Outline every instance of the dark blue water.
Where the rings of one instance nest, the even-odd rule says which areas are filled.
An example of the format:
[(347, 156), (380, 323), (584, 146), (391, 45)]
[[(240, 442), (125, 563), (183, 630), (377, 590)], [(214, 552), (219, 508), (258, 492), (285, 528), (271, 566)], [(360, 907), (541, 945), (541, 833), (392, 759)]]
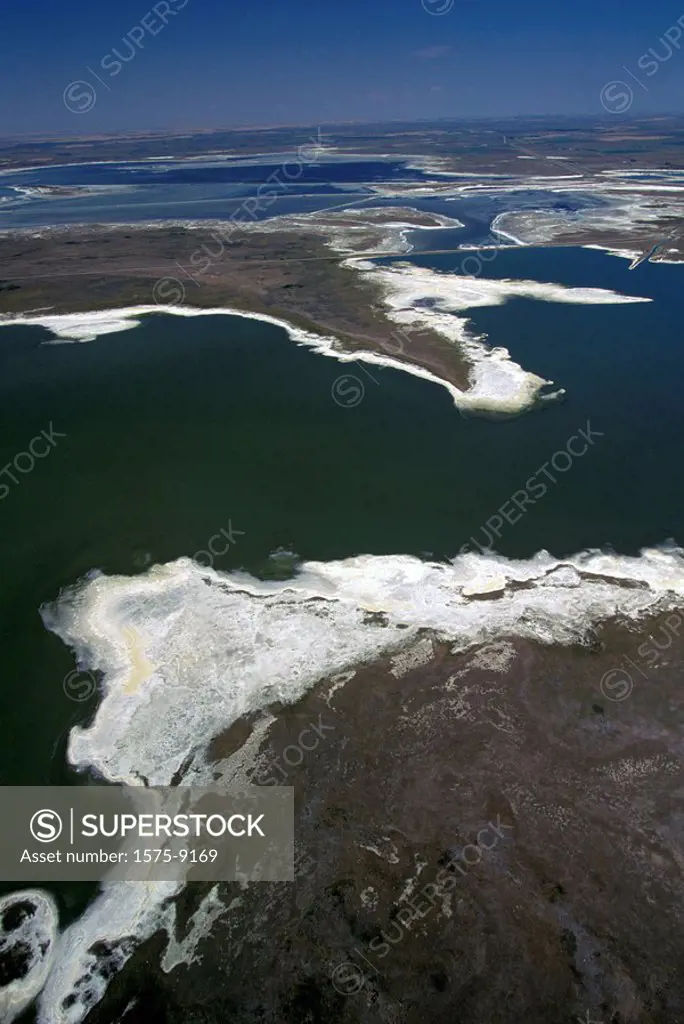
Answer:
[[(89, 186), (74, 196), (22, 194), (11, 191), (8, 178), (0, 177), (0, 230), (31, 228), (50, 225), (115, 223), (119, 224), (175, 220), (226, 219), (236, 212), (249, 197), (268, 197), (257, 206), (252, 204), (246, 219), (262, 220), (278, 216), (342, 209), (363, 210), (363, 206), (384, 207), (409, 206), (416, 210), (458, 219), (466, 226), (457, 240), (430, 231), (411, 239), (418, 248), (431, 248), (465, 244), (478, 245), (496, 241), (488, 228), (497, 215), (505, 211), (589, 209), (606, 204), (604, 200), (584, 194), (565, 194), (562, 199), (552, 193), (526, 189), (502, 194), (472, 194), (449, 199), (439, 194), (428, 196), (386, 197), (371, 191), (369, 185), (347, 177), (345, 169), (355, 165), (337, 163), (309, 169), (311, 177), (284, 182), (282, 187), (269, 186), (260, 194), (259, 186), (241, 173), (234, 183), (183, 184), (174, 182), (175, 172), (170, 169), (168, 175), (156, 171), (161, 183), (144, 184), (132, 173), (122, 174), (122, 181)], [(59, 172), (69, 177), (70, 167), (24, 172), (30, 180), (21, 179), (23, 187), (49, 184), (43, 177)], [(383, 177), (387, 189), (398, 183), (411, 184), (412, 178), (404, 177), (395, 182)], [(245, 168), (233, 168), (236, 175)], [(365, 171), (369, 165), (358, 165)], [(95, 172), (97, 165), (88, 165)]]
[[(466, 512), (467, 533), (478, 531), (486, 505), (494, 511), (509, 494), (513, 478), (520, 473), (519, 443), (524, 444), (526, 466), (541, 465), (553, 452), (564, 432), (568, 436), (588, 420), (606, 436), (566, 475), (554, 490), (502, 539), (500, 549), (511, 555), (529, 555), (534, 548), (546, 547), (559, 555), (586, 546), (610, 544), (625, 552), (672, 537), (684, 543), (684, 482), (678, 468), (684, 437), (684, 404), (682, 400), (684, 349), (681, 343), (681, 291), (684, 284), (684, 266), (644, 264), (634, 272), (628, 271), (629, 261), (588, 249), (541, 249), (502, 250), (483, 269), (486, 277), (538, 280), (578, 287), (599, 287), (650, 298), (653, 302), (621, 305), (566, 305), (516, 298), (499, 307), (473, 309), (468, 312), (474, 331), (487, 333), (490, 343), (505, 345), (519, 364), (567, 388), (567, 400), (538, 415), (501, 426), (496, 460), (487, 455), (487, 471), (467, 476), (472, 486), (472, 511)], [(459, 273), (462, 261), (460, 256), (417, 256), (413, 262), (439, 270)], [(516, 466), (510, 473), (508, 459)]]
[(178, 184), (264, 183), (277, 174), (282, 180), (300, 184), (305, 183), (335, 182), (418, 181), (440, 179), (440, 174), (426, 172), (406, 166), (406, 162), (394, 160), (352, 160), (303, 163), (310, 158), (305, 154), (300, 160), (295, 154), (286, 154), (276, 161), (250, 164), (246, 162), (171, 161), (92, 163), (69, 165), (57, 165), (6, 174), (1, 178), (5, 184), (36, 185), (65, 185)]
[[(0, 230), (31, 228), (48, 225), (85, 224), (122, 224), (174, 220), (207, 220), (226, 219), (239, 210), (246, 198), (256, 193), (243, 187), (160, 185), (132, 187), (124, 192), (113, 193), (104, 188), (82, 193), (76, 197), (37, 196), (14, 198), (0, 205)], [(321, 186), (292, 189), (273, 199), (269, 197), (260, 208), (254, 209), (254, 217), (245, 212), (246, 220), (340, 208), (356, 204), (380, 205), (374, 196), (368, 197), (366, 193)]]
[[(197, 163), (185, 161), (100, 163), (50, 166), (0, 175), (0, 229), (17, 229), (51, 225), (102, 223), (129, 223), (173, 219), (213, 219), (230, 217), (248, 196), (267, 196), (254, 212), (254, 219), (335, 208), (357, 201), (369, 194), (368, 183), (409, 184), (426, 180), (425, 173), (396, 160), (342, 161), (305, 163), (306, 152), (301, 159), (288, 153), (276, 162)], [(11, 185), (23, 187), (58, 186), (84, 190), (76, 195), (28, 195), (12, 191)]]

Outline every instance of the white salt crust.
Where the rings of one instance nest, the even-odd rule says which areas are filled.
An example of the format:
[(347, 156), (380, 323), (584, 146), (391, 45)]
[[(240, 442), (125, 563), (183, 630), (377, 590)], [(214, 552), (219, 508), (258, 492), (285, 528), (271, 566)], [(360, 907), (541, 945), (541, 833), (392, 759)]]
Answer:
[[(46, 624), (71, 646), (83, 667), (103, 672), (102, 701), (90, 726), (72, 730), (67, 752), (72, 765), (94, 769), (109, 780), (138, 783), (143, 775), (153, 784), (168, 784), (176, 770), (193, 754), (193, 783), (210, 782), (212, 769), (204, 756), (209, 741), (247, 711), (263, 709), (273, 701), (294, 702), (318, 681), (386, 655), (411, 657), (426, 628), (458, 650), (519, 635), (546, 644), (567, 644), (582, 639), (593, 625), (621, 614), (631, 619), (684, 604), (684, 550), (675, 547), (644, 550), (638, 558), (589, 550), (560, 562), (544, 551), (523, 562), (492, 555), (463, 554), (450, 563), (428, 563), (409, 556), (362, 556), (341, 562), (304, 564), (295, 580), (264, 583), (244, 574), (221, 575), (185, 559), (153, 568), (139, 578), (93, 576), (42, 610)], [(54, 966), (39, 1002), (39, 1024), (79, 1024), (105, 991), (107, 980), (89, 949), (96, 940), (120, 943), (115, 960), (120, 968), (139, 942), (163, 927), (172, 939), (166, 960), (169, 969), (193, 954), (200, 937), (222, 911), (214, 893), (195, 916), (188, 940), (175, 939), (175, 907), (168, 901), (180, 886), (141, 884), (108, 885), (80, 919), (61, 936)], [(61, 1004), (71, 993), (78, 996), (68, 1009)]]
[[(25, 948), (31, 951), (26, 975), (0, 987), (0, 1020), (5, 1024), (10, 1024), (31, 1004), (41, 991), (55, 962), (56, 956), (55, 952), (58, 924), (58, 910), (55, 902), (49, 894), (41, 890), (22, 890), (0, 898), (0, 957), (11, 956), (14, 948)], [(19, 923), (14, 927), (10, 927), (10, 916), (14, 907)], [(32, 908), (30, 913), (20, 913), (19, 904)]]

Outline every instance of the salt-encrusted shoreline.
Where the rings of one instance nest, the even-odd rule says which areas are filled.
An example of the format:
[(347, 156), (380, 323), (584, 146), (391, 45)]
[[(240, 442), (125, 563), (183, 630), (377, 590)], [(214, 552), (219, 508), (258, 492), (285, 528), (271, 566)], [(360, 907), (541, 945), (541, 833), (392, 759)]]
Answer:
[(611, 304), (652, 301), (648, 298), (624, 295), (601, 288), (571, 288), (559, 284), (531, 281), (499, 280), (442, 273), (409, 264), (395, 264), (390, 267), (379, 267), (368, 261), (353, 259), (346, 262), (380, 287), (389, 319), (397, 323), (409, 340), (411, 332), (430, 330), (449, 339), (472, 365), (468, 390), (453, 398), (460, 411), (498, 416), (517, 415), (538, 404), (561, 398), (565, 392), (562, 387), (550, 392), (544, 390), (554, 383), (524, 369), (512, 359), (509, 350), (502, 346), (491, 347), (470, 331), (468, 318), (457, 315), (472, 308), (499, 305), (514, 297), (573, 304)]
[[(155, 785), (167, 785), (193, 749), (199, 750), (238, 716), (276, 700), (293, 700), (320, 678), (382, 655), (428, 628), (463, 649), (507, 634), (556, 645), (577, 642), (597, 623), (620, 615), (636, 619), (661, 607), (684, 603), (684, 550), (673, 547), (644, 549), (638, 557), (591, 550), (560, 560), (543, 551), (524, 561), (491, 554), (463, 553), (448, 563), (424, 562), (412, 556), (361, 556), (337, 562), (303, 564), (295, 578), (284, 582), (261, 581), (241, 572), (221, 574), (183, 558), (135, 577), (92, 577), (62, 595), (56, 603), (43, 609), (44, 623), (74, 649), (82, 666), (104, 672), (103, 698), (91, 724), (71, 730), (68, 758), (75, 767), (93, 768), (109, 781), (133, 784), (142, 776)], [(369, 612), (385, 616), (385, 628), (378, 631), (366, 622)], [(178, 620), (175, 609), (182, 606), (187, 612)]]
[[(456, 406), (460, 408), (467, 403), (468, 394), (449, 382), (438, 377), (425, 368), (368, 350), (345, 352), (335, 337), (315, 334), (296, 327), (284, 320), (263, 314), (251, 313), (228, 307), (202, 309), (186, 306), (149, 305), (89, 313), (61, 314), (53, 316), (20, 317), (0, 319), (0, 326), (43, 326), (53, 334), (56, 340), (48, 343), (90, 342), (101, 336), (131, 329), (141, 325), (140, 316), (162, 314), (189, 317), (227, 315), (262, 321), (283, 328), (295, 343), (308, 346), (321, 355), (337, 359), (344, 363), (361, 361), (369, 364), (400, 370), (440, 385), (449, 391)], [(470, 411), (477, 411), (476, 405), (469, 404)], [(536, 378), (542, 387), (546, 382), (540, 378)]]
[[(567, 645), (583, 641), (596, 625), (622, 616), (636, 624), (645, 617), (684, 605), (684, 551), (673, 547), (644, 550), (638, 558), (590, 550), (560, 561), (544, 551), (527, 560), (514, 561), (495, 555), (464, 554), (449, 563), (427, 563), (408, 556), (365, 556), (332, 563), (305, 563), (295, 578), (284, 582), (260, 581), (243, 573), (221, 574), (183, 558), (134, 578), (91, 576), (43, 610), (44, 622), (74, 650), (82, 667), (103, 672), (102, 699), (92, 722), (71, 732), (68, 755), (73, 765), (94, 769), (110, 781), (169, 783), (181, 765), (188, 765), (185, 781), (197, 784), (216, 778), (217, 765), (207, 756), (209, 743), (244, 715), (262, 712), (272, 704), (292, 704), (324, 678), (352, 679), (356, 667), (407, 651), (429, 632), (438, 640), (450, 642), (454, 653), (515, 636), (545, 645)], [(108, 987), (113, 961), (101, 963), (93, 950), (100, 941), (116, 951), (119, 970), (140, 943), (161, 929), (175, 936), (174, 884), (151, 886), (107, 886), (82, 917), (61, 936), (56, 961), (39, 1002), (39, 1024), (80, 1024)], [(197, 914), (183, 958), (191, 960), (196, 942), (223, 909), (210, 892)], [(245, 749), (223, 767), (225, 784), (247, 771), (251, 754)]]
[[(36, 889), (27, 889), (11, 893), (0, 898), (0, 958), (9, 969), (8, 977), (4, 977), (0, 986), (0, 1020), (5, 1024), (10, 1024), (21, 1015), (41, 991), (55, 962), (58, 933), (58, 909), (53, 897), (46, 892)], [(11, 969), (21, 963), (25, 971), (13, 975)]]
[[(283, 328), (295, 343), (309, 346), (320, 354), (346, 363), (359, 361), (400, 370), (445, 387), (459, 410), (473, 414), (504, 416), (518, 415), (540, 402), (560, 397), (563, 393), (562, 387), (551, 394), (542, 393), (552, 382), (525, 370), (512, 360), (509, 351), (501, 346), (491, 347), (469, 332), (467, 319), (456, 314), (474, 307), (500, 305), (513, 295), (566, 303), (617, 303), (652, 301), (646, 298), (622, 295), (603, 289), (567, 288), (558, 284), (529, 281), (498, 281), (444, 274), (411, 266), (378, 267), (369, 261), (351, 258), (345, 264), (380, 287), (389, 319), (400, 326), (397, 354), (401, 352), (403, 359), (365, 349), (346, 352), (334, 336), (315, 333), (295, 326), (284, 319), (228, 307), (200, 308), (183, 305), (145, 305), (83, 313), (8, 317), (0, 319), (0, 326), (41, 326), (50, 331), (58, 342), (84, 342), (139, 326), (143, 316), (157, 314), (184, 316), (230, 315), (259, 320)], [(470, 363), (469, 387), (463, 389), (411, 361), (411, 335), (430, 330), (448, 339)], [(435, 308), (430, 309), (421, 304), (425, 298), (431, 299)]]

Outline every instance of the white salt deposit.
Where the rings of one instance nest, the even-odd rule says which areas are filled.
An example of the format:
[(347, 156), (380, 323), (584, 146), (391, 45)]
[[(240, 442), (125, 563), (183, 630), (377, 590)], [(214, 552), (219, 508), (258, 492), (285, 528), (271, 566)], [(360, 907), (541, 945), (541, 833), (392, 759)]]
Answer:
[(28, 960), (22, 966), (22, 974), (5, 985), (0, 979), (0, 1020), (5, 1024), (11, 1024), (33, 1001), (43, 988), (55, 960), (55, 946), (57, 938), (58, 918), (57, 906), (49, 894), (40, 890), (25, 890), (12, 893), (0, 898), (0, 961), (4, 961), (5, 968), (13, 962), (17, 963), (26, 955)]
[[(361, 557), (333, 563), (305, 563), (295, 580), (264, 583), (244, 574), (222, 575), (182, 559), (135, 578), (92, 576), (43, 611), (45, 622), (73, 648), (84, 667), (104, 672), (102, 701), (90, 726), (72, 729), (68, 753), (73, 765), (93, 768), (112, 781), (138, 782), (143, 774), (154, 784), (167, 784), (191, 751), (195, 754), (193, 782), (210, 782), (211, 769), (203, 755), (210, 740), (244, 713), (276, 701), (293, 702), (318, 681), (383, 655), (412, 654), (425, 628), (452, 644), (454, 651), (518, 636), (549, 644), (579, 641), (593, 625), (620, 614), (637, 621), (641, 616), (684, 604), (684, 551), (675, 547), (644, 550), (638, 558), (590, 550), (559, 562), (544, 551), (523, 562), (492, 555), (464, 554), (449, 563), (428, 563), (409, 556)], [(112, 967), (122, 966), (140, 942), (162, 927), (172, 938), (167, 959), (168, 968), (195, 954), (199, 940), (223, 911), (215, 892), (195, 916), (186, 939), (175, 937), (174, 897), (178, 885), (107, 885), (101, 895), (60, 939), (56, 961), (39, 1002), (39, 1024), (79, 1024), (104, 993)], [(89, 951), (96, 941), (106, 941), (115, 951), (105, 964)], [(367, 612), (383, 613), (384, 627)]]

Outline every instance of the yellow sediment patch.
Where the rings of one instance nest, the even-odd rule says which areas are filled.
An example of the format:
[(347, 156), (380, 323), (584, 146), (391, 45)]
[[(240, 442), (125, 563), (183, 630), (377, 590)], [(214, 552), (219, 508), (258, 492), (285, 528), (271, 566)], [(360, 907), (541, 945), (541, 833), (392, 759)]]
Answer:
[(123, 688), (125, 694), (133, 694), (137, 692), (142, 684), (147, 681), (154, 671), (154, 665), (150, 662), (145, 653), (142, 636), (132, 627), (125, 627), (122, 632), (128, 649), (130, 660), (130, 671)]
[(463, 597), (474, 597), (505, 592), (506, 586), (506, 579), (504, 575), (499, 576), (481, 577), (474, 580), (463, 587), (462, 591)]

